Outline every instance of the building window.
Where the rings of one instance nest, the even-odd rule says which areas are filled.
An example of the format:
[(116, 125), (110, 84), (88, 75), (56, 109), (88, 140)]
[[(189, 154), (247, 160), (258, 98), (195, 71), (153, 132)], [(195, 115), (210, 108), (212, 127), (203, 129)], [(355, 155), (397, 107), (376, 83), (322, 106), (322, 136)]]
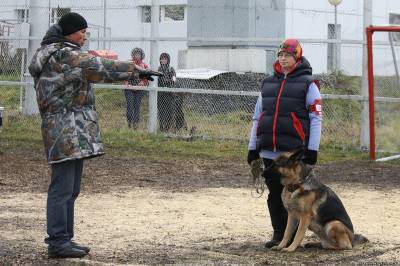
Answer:
[(71, 10), (70, 8), (61, 8), (57, 7), (59, 8), (53, 8), (51, 14), (51, 23), (57, 23), (61, 16), (72, 11)]
[(151, 23), (151, 6), (142, 6), (142, 23)]
[(27, 22), (29, 17), (29, 9), (16, 9), (16, 13), (18, 21), (19, 22)]
[(185, 17), (185, 6), (183, 5), (164, 5), (166, 6), (161, 6), (160, 21), (166, 22), (183, 21), (184, 21)]

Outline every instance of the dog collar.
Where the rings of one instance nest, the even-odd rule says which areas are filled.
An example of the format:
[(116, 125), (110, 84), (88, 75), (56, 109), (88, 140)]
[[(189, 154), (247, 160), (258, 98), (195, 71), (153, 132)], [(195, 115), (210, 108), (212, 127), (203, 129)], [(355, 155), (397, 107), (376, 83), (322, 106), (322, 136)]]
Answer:
[(299, 188), (300, 188), (302, 183), (297, 183), (299, 184), (291, 184), (287, 185), (287, 189), (289, 192), (293, 192), (295, 191)]
[(295, 184), (289, 184), (286, 186), (288, 191), (291, 192), (293, 192), (300, 188), (306, 181), (307, 183), (307, 181), (313, 172), (312, 169), (311, 169), (308, 174), (302, 182)]

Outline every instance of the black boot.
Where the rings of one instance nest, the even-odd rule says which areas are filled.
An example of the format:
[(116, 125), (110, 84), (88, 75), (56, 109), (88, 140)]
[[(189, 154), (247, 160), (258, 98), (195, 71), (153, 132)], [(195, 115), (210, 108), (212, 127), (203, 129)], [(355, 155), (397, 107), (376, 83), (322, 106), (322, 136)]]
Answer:
[(71, 245), (73, 248), (85, 251), (87, 253), (91, 252), (90, 251), (90, 247), (79, 244), (73, 241), (71, 241)]
[(280, 235), (282, 234), (275, 232), (277, 231), (274, 231), (272, 239), (266, 242), (265, 244), (265, 248), (269, 248), (268, 249), (273, 247), (279, 245), (279, 244), (281, 241), (283, 237), (283, 235)]
[(271, 222), (273, 229), (273, 235), (271, 240), (266, 242), (265, 245), (266, 248), (270, 248), (274, 246), (279, 244), (283, 238), (287, 222), (287, 213), (284, 207), (283, 206), (282, 201), (269, 195), (267, 202), (268, 207), (270, 215)]
[[(283, 186), (280, 182), (280, 175), (271, 171), (266, 170), (263, 174), (264, 175), (266, 184), (269, 190), (269, 196), (268, 194), (267, 204), (273, 229), (273, 235), (271, 240), (266, 242), (265, 245), (266, 248), (270, 248), (274, 246), (279, 244), (283, 238), (287, 222), (287, 212), (283, 205), (281, 197)], [(267, 167), (271, 162), (271, 160), (264, 159), (264, 163)]]
[(75, 248), (70, 245), (68, 245), (68, 246), (60, 248), (56, 248), (50, 247), (48, 249), (48, 257), (51, 258), (81, 258), (87, 255), (87, 254), (85, 251), (78, 249)]

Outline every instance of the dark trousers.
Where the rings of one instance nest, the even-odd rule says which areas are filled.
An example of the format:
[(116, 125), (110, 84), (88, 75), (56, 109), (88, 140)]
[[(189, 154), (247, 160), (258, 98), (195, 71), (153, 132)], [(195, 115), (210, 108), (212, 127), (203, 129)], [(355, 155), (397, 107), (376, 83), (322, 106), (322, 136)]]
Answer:
[(183, 111), (183, 95), (178, 93), (168, 92), (159, 92), (158, 103), (158, 115), (159, 121), (160, 131), (164, 132), (169, 130), (174, 129), (178, 130), (186, 127), (186, 123)]
[(186, 128), (187, 126), (184, 113), (183, 111), (184, 95), (181, 93), (176, 93), (174, 98), (174, 102), (175, 126), (177, 130), (178, 130), (182, 128)]
[(283, 190), (283, 186), (280, 181), (280, 175), (277, 173), (272, 171), (267, 167), (272, 164), (272, 160), (263, 158), (265, 169), (266, 169), (263, 174), (267, 186), (269, 191), (267, 202), (268, 209), (270, 214), (271, 221), (274, 232), (273, 237), (274, 240), (278, 240), (280, 241), (283, 237), (287, 222), (287, 217), (288, 215), (282, 201), (281, 194)]
[(49, 246), (49, 248), (56, 248), (66, 246), (74, 236), (74, 203), (80, 192), (81, 179), (83, 168), (83, 159), (71, 160), (51, 165), (52, 174), (51, 181), (48, 191), (47, 206), (47, 231), (48, 237), (44, 240)]
[(174, 101), (174, 96), (172, 92), (159, 92), (158, 99), (158, 115), (160, 131), (164, 132), (170, 130), (171, 127), (173, 123), (174, 109), (173, 103)]
[(126, 100), (126, 115), (129, 126), (134, 125), (136, 126), (139, 123), (140, 119), (140, 112), (141, 102), (143, 97), (145, 93), (145, 91), (141, 90), (124, 90), (124, 92)]

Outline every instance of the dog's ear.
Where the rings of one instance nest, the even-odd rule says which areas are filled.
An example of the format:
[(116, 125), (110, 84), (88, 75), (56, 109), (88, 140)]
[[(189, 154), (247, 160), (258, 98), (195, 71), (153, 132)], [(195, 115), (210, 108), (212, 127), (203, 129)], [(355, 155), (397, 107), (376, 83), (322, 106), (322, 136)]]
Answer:
[(293, 152), (289, 159), (290, 161), (294, 163), (295, 162), (302, 160), (302, 159), (304, 155), (305, 150), (303, 146), (299, 146), (301, 147), (296, 148)]

